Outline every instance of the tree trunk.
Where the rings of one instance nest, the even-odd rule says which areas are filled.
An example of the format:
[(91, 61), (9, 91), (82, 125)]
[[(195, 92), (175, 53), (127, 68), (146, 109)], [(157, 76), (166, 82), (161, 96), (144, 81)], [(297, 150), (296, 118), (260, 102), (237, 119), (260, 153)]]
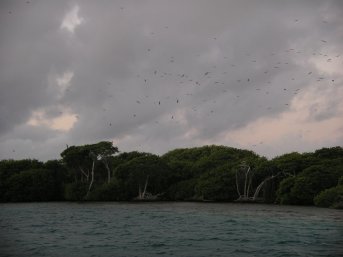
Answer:
[(245, 198), (249, 197), (247, 187), (248, 176), (250, 171), (250, 166), (248, 166), (248, 169), (245, 174), (245, 178), (244, 191), (244, 196)]
[(146, 191), (148, 183), (149, 176), (147, 176), (145, 183), (144, 189), (142, 193), (141, 186), (139, 183), (139, 192), (138, 197), (135, 198), (139, 200), (144, 200), (146, 195)]
[(148, 183), (149, 176), (148, 175), (145, 183), (145, 185), (144, 190), (142, 194), (142, 199), (144, 199), (146, 192), (146, 190)]
[(264, 185), (267, 181), (273, 179), (279, 175), (281, 173), (278, 173), (278, 174), (274, 176), (274, 175), (271, 176), (266, 178), (266, 179), (262, 181), (256, 189), (255, 194), (254, 192), (253, 200), (257, 200), (256, 199), (258, 196), (260, 191)]
[(94, 180), (94, 173), (95, 161), (93, 160), (92, 168), (91, 175), (91, 181), (88, 189), (87, 196), (88, 196), (93, 184)]
[(106, 161), (105, 166), (107, 170), (108, 176), (108, 183), (110, 183), (111, 177), (111, 171), (107, 162)]

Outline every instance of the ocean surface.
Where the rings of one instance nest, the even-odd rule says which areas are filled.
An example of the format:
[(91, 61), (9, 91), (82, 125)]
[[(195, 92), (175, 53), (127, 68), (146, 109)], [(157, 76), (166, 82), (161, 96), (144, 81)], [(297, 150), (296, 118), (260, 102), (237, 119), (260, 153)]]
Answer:
[(63, 202), (59, 203), (28, 203), (0, 204), (0, 256), (64, 256), (122, 256), (207, 256), (311, 256), (343, 256), (343, 211), (310, 207), (284, 206), (253, 204), (207, 203), (171, 203), (167, 202), (139, 203), (76, 203)]

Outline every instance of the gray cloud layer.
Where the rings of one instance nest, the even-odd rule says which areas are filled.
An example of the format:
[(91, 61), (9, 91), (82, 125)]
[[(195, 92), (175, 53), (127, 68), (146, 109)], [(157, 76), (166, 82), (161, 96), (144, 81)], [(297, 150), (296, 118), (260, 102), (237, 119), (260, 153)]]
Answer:
[[(343, 136), (321, 142), (294, 140), (297, 130), (282, 145), (282, 150), (276, 151), (277, 145), (262, 146), (245, 145), (234, 139), (220, 140), (221, 135), (244, 128), (262, 118), (275, 118), (290, 110), (294, 98), (312, 88), (321, 96), (330, 88), (335, 99), (326, 99), (309, 107), (311, 125), (342, 115), (340, 100), (343, 85), (342, 74), (335, 68), (343, 65), (343, 10), (341, 1), (143, 1), (29, 1), (5, 1), (0, 4), (0, 26), (1, 30), (0, 49), (0, 159), (31, 157), (43, 159), (56, 158), (67, 144), (82, 144), (106, 140), (114, 140), (121, 150), (142, 150), (161, 153), (177, 147), (185, 147), (210, 143), (217, 143), (249, 148), (270, 157), (285, 151), (310, 151), (323, 146), (343, 144)], [(48, 124), (68, 111), (78, 118), (70, 130), (56, 130)], [(77, 7), (80, 23), (72, 32), (60, 26), (66, 15)], [(69, 85), (62, 91), (56, 80), (69, 72), (73, 74)], [(34, 126), (29, 122), (37, 111), (41, 112), (46, 123)]]

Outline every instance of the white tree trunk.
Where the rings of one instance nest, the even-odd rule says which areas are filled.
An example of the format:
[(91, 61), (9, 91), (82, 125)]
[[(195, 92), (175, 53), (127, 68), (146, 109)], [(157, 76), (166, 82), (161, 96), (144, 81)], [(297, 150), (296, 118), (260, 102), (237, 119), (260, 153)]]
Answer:
[(274, 176), (274, 175), (271, 176), (266, 178), (266, 179), (262, 181), (256, 189), (255, 194), (254, 192), (253, 200), (257, 200), (256, 199), (258, 196), (260, 191), (266, 182), (272, 179), (273, 179), (279, 175), (281, 173), (278, 173), (278, 174)]
[(145, 183), (145, 185), (144, 190), (142, 194), (142, 199), (144, 199), (146, 192), (146, 190), (148, 183), (149, 176), (148, 175)]
[(247, 196), (248, 198), (250, 194), (250, 190), (252, 181), (252, 175), (249, 179), (247, 191)]
[(250, 166), (248, 166), (248, 169), (245, 174), (245, 178), (244, 191), (244, 197), (247, 198), (249, 197), (247, 187), (247, 182), (249, 177), (248, 177), (250, 170)]
[(94, 173), (95, 161), (93, 160), (92, 168), (91, 175), (91, 181), (89, 186), (87, 195), (88, 195), (92, 187), (94, 180)]
[(110, 183), (111, 177), (111, 171), (107, 162), (106, 160), (105, 164), (106, 170), (107, 168), (108, 178), (108, 183)]

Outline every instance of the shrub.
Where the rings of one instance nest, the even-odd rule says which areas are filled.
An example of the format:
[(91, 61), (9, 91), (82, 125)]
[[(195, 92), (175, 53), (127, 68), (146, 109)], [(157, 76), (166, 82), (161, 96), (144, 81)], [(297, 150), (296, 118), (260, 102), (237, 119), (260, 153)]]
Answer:
[(316, 206), (324, 207), (343, 208), (343, 185), (338, 185), (338, 186), (327, 189), (322, 191), (314, 198), (314, 202)]
[(65, 187), (64, 196), (66, 200), (76, 201), (80, 201), (85, 199), (84, 198), (86, 195), (88, 190), (88, 186), (84, 183), (80, 182), (76, 182), (68, 184)]
[(114, 201), (123, 200), (122, 198), (121, 191), (122, 191), (119, 184), (117, 180), (113, 179), (112, 179), (110, 183), (106, 183), (97, 187), (92, 191), (87, 199), (87, 200), (102, 201)]

